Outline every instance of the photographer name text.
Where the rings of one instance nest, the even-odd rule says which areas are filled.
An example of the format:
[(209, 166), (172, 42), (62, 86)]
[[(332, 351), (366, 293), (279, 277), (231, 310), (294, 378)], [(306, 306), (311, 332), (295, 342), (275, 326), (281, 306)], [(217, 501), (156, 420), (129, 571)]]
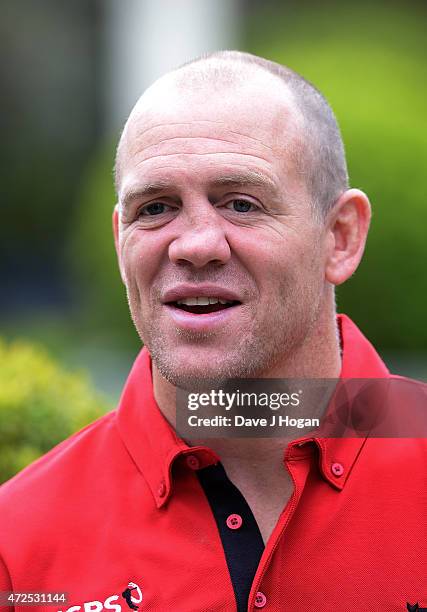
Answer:
[(216, 415), (212, 417), (199, 417), (195, 415), (188, 416), (188, 425), (191, 427), (240, 427), (250, 428), (269, 427), (295, 427), (300, 429), (308, 427), (312, 428), (320, 426), (320, 420), (316, 418), (292, 418), (287, 415), (283, 416), (274, 414), (269, 418), (249, 418), (242, 415), (236, 415), (229, 417), (222, 415)]

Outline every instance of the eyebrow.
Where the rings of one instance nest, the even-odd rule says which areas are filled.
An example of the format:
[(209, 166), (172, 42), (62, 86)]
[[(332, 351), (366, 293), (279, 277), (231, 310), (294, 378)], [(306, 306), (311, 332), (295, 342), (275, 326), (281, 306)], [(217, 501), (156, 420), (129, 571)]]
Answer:
[[(260, 187), (269, 190), (277, 195), (278, 193), (278, 188), (274, 181), (262, 173), (250, 170), (237, 172), (216, 177), (209, 182), (209, 189), (227, 186), (230, 187), (242, 187), (247, 186)], [(121, 200), (121, 208), (126, 209), (134, 200), (141, 200), (147, 197), (173, 188), (173, 183), (167, 180), (156, 180), (141, 184), (126, 192)]]
[(156, 180), (157, 181), (152, 181), (138, 185), (136, 188), (132, 188), (126, 192), (120, 202), (123, 209), (126, 209), (133, 201), (144, 198), (151, 195), (155, 195), (164, 190), (170, 189), (171, 185), (170, 181)]
[(254, 186), (266, 188), (276, 191), (277, 187), (273, 181), (265, 175), (256, 171), (246, 170), (248, 171), (233, 173), (228, 175), (220, 176), (210, 182), (210, 185), (214, 187), (219, 186)]

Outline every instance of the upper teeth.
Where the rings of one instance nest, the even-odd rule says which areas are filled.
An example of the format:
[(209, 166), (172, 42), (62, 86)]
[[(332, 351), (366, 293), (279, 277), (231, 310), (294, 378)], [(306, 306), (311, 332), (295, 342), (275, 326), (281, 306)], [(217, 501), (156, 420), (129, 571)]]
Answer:
[(215, 303), (225, 304), (232, 303), (232, 301), (221, 299), (223, 298), (211, 297), (207, 297), (203, 296), (201, 297), (190, 297), (177, 300), (177, 303), (189, 306), (202, 305), (217, 304)]

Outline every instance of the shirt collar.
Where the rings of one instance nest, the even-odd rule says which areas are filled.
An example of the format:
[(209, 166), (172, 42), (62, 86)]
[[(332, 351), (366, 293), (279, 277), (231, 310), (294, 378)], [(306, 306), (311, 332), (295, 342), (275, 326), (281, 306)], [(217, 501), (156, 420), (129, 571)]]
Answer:
[[(157, 506), (162, 507), (167, 501), (172, 491), (172, 472), (175, 461), (187, 461), (190, 468), (207, 466), (219, 462), (218, 456), (207, 447), (190, 447), (178, 436), (159, 410), (153, 394), (151, 367), (151, 359), (147, 349), (143, 348), (136, 359), (124, 388), (118, 408), (117, 421), (120, 435), (130, 455), (150, 487)], [(319, 467), (325, 479), (337, 489), (342, 489), (355, 462), (365, 442), (365, 438), (338, 438), (318, 439), (308, 436), (294, 441), (288, 445), (286, 456), (291, 459), (306, 452), (303, 447), (308, 443), (315, 443), (319, 449)], [(344, 315), (338, 315), (337, 320), (341, 336), (342, 350), (342, 368), (340, 376), (344, 378), (381, 378), (389, 376), (389, 372), (373, 347), (348, 317)], [(333, 473), (331, 466), (338, 463), (343, 466), (344, 471), (340, 476)]]
[[(351, 437), (319, 438), (307, 436), (291, 443), (287, 449), (288, 457), (295, 457), (306, 452), (303, 447), (307, 443), (316, 444), (319, 449), (319, 468), (324, 478), (334, 487), (339, 490), (343, 489), (354, 465), (368, 437)], [(389, 371), (372, 345), (348, 316), (341, 314), (336, 316), (341, 340), (342, 352), (342, 365), (340, 379), (385, 378), (391, 376)], [(343, 468), (342, 474), (335, 469), (337, 464)]]
[(205, 467), (219, 461), (218, 456), (208, 448), (202, 447), (190, 447), (179, 437), (160, 411), (154, 397), (152, 383), (151, 358), (146, 348), (142, 348), (132, 368), (124, 388), (118, 409), (117, 422), (120, 435), (128, 451), (136, 465), (148, 483), (158, 507), (164, 506), (170, 495), (172, 486), (172, 468), (176, 458), (189, 456), (197, 458), (197, 467)]

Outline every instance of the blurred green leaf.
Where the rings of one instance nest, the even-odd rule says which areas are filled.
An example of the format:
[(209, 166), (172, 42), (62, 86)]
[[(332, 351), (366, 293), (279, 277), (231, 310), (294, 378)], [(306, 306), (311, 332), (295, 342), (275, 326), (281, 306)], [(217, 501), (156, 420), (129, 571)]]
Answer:
[(114, 244), (112, 226), (112, 215), (116, 200), (113, 182), (114, 147), (108, 144), (101, 148), (90, 164), (82, 180), (79, 200), (75, 217), (71, 222), (69, 242), (67, 252), (68, 265), (80, 308), (80, 319), (83, 330), (87, 329), (91, 335), (104, 334), (108, 337), (110, 343), (135, 352), (140, 346), (140, 341), (130, 318), (125, 289), (121, 281)]
[(8, 345), (0, 339), (0, 361), (2, 365), (0, 369), (0, 482), (9, 478), (32, 461), (66, 438), (103, 414), (110, 407), (106, 400), (92, 388), (84, 372), (71, 373), (64, 370), (40, 347), (24, 341), (16, 341)]

